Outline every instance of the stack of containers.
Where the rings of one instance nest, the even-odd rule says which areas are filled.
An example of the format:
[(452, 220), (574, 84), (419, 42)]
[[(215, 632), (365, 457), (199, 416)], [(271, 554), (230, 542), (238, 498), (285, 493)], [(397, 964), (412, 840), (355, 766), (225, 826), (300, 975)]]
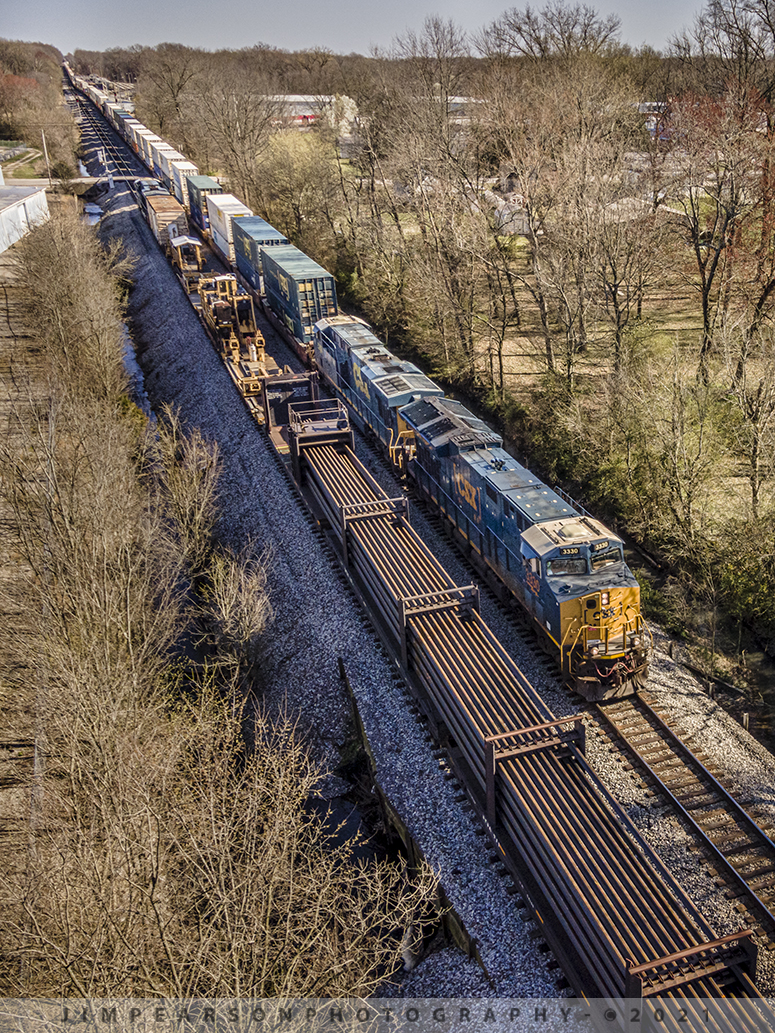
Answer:
[(263, 294), (262, 277), (261, 252), (263, 248), (290, 244), (290, 240), (259, 216), (236, 219), (233, 224), (233, 237), (237, 270), (259, 294)]
[(205, 232), (209, 230), (209, 221), (206, 203), (206, 196), (212, 194), (223, 194), (222, 187), (213, 178), (203, 175), (188, 176), (187, 189), (190, 216), (192, 221), (201, 231)]
[(262, 249), (261, 254), (264, 291), (268, 304), (298, 341), (308, 344), (312, 341), (314, 324), (320, 319), (335, 316), (338, 311), (334, 277), (297, 248), (288, 244)]
[(131, 145), (136, 152), (138, 152), (139, 148), (137, 141), (137, 134), (138, 130), (146, 128), (135, 117), (125, 120), (124, 125)]
[(185, 211), (178, 201), (171, 195), (160, 193), (146, 196), (145, 201), (149, 224), (154, 235), (161, 247), (166, 248), (172, 238), (183, 236), (187, 233), (188, 227)]
[(188, 207), (189, 202), (188, 193), (188, 177), (197, 176), (199, 171), (197, 167), (185, 157), (181, 160), (163, 157), (162, 162), (168, 164), (171, 184), (170, 188), (184, 207)]
[(160, 139), (151, 143), (152, 171), (158, 178), (165, 182), (169, 189), (170, 184), (166, 182), (164, 170), (164, 158), (170, 156), (177, 156), (184, 157), (174, 147)]
[(150, 145), (149, 141), (153, 140), (156, 141), (160, 139), (153, 131), (142, 125), (135, 129), (134, 137), (137, 151), (139, 156), (149, 168), (151, 167), (150, 154)]
[(164, 145), (162, 138), (152, 131), (148, 129), (148, 133), (140, 133), (140, 139), (142, 155), (146, 164), (152, 172), (154, 167), (153, 147), (156, 145)]
[(253, 212), (232, 194), (210, 194), (205, 197), (207, 207), (212, 243), (230, 263), (233, 267), (236, 263), (233, 236), (233, 222), (240, 218), (252, 216)]

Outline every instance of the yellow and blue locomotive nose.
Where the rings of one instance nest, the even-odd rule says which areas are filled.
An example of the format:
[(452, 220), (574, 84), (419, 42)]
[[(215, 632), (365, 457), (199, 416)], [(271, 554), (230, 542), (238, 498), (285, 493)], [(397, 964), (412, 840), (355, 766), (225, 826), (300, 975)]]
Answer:
[(561, 605), (563, 632), (563, 670), (581, 693), (590, 698), (591, 687), (595, 686), (595, 698), (603, 699), (621, 694), (624, 686), (638, 682), (642, 672), (644, 680), (647, 663), (646, 639), (649, 633), (640, 613), (640, 591), (638, 585), (613, 587), (564, 601)]

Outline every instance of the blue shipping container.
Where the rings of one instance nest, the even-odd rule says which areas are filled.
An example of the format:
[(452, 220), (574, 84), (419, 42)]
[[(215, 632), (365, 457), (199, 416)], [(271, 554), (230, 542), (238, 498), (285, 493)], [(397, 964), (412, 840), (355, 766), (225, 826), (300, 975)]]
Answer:
[(262, 272), (261, 259), (261, 251), (264, 247), (288, 245), (290, 241), (281, 233), (257, 215), (233, 221), (233, 238), (237, 269), (258, 293), (262, 291), (261, 276)]
[(219, 194), (224, 192), (220, 184), (209, 176), (198, 175), (187, 177), (189, 203), (192, 213), (195, 205), (199, 214), (194, 220), (202, 230), (209, 230), (209, 220), (205, 198), (207, 194)]
[(334, 277), (293, 245), (281, 245), (262, 249), (261, 255), (264, 290), (270, 306), (292, 331), (297, 340), (308, 343), (313, 339), (314, 325), (319, 319), (335, 316), (338, 311)]
[(208, 228), (206, 224), (205, 218), (198, 204), (191, 199), (191, 195), (189, 192), (189, 207), (191, 222), (204, 232)]

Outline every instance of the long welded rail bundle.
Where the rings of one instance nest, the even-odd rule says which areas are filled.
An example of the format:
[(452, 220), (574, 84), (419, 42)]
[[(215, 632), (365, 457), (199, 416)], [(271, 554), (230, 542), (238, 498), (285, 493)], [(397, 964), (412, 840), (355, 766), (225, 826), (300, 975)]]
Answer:
[(429, 694), (494, 812), (497, 769), (497, 820), (538, 887), (571, 948), (571, 956), (587, 967), (599, 997), (617, 997), (668, 992), (682, 996), (684, 983), (699, 978), (703, 987), (720, 986), (715, 978), (726, 970), (727, 961), (744, 963), (746, 938), (729, 937), (719, 942), (701, 914), (640, 837), (586, 763), (573, 734), (566, 731), (574, 719), (556, 720), (481, 618), (410, 526), (398, 500), (390, 500), (350, 450), (327, 445), (304, 449), (306, 478), (339, 539), (350, 572), (375, 604), (396, 643), (403, 637), (405, 663)]
[[(612, 801), (604, 802), (599, 782), (577, 750), (570, 757), (564, 745), (547, 743), (548, 747), (519, 755), (500, 764), (499, 820), (536, 875), (558, 921), (587, 964), (604, 995), (623, 996), (627, 964), (639, 966), (715, 939), (701, 915), (663, 869), (659, 877), (612, 812)], [(517, 668), (478, 615), (466, 618), (447, 612), (420, 616), (412, 624), (410, 657), (414, 667), (433, 688), (434, 696), (482, 788), (486, 785), (486, 738), (553, 721), (547, 709), (531, 695)], [(501, 747), (526, 745), (517, 733), (501, 741)], [(700, 975), (708, 959), (695, 959), (687, 968)], [(670, 970), (656, 974), (666, 986), (679, 966), (666, 967)]]

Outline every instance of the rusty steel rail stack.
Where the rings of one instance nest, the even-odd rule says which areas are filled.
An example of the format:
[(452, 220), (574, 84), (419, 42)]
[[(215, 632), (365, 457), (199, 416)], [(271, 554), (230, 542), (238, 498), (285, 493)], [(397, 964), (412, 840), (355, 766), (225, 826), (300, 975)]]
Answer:
[(637, 851), (632, 840), (641, 838), (584, 761), (581, 717), (554, 719), (486, 626), (478, 617), (466, 621), (449, 614), (422, 617), (412, 627), (410, 656), (411, 668), (432, 684), (432, 694), (478, 785), (488, 821), (497, 840), (517, 844), (535, 904), (552, 914), (562, 930), (558, 954), (572, 969), (584, 964), (601, 996), (649, 996), (725, 969), (731, 964), (749, 968), (756, 958), (749, 933), (719, 940), (652, 851), (641, 840)]
[(585, 762), (581, 718), (554, 718), (479, 615), (476, 588), (458, 588), (408, 523), (406, 499), (389, 499), (351, 451), (349, 431), (341, 430), (338, 441), (327, 424), (322, 444), (316, 444), (313, 419), (290, 437), (297, 479), (336, 542), (351, 579), (423, 701), (430, 701), (439, 736), (449, 738), (454, 757), (509, 868), (544, 925), (542, 930), (577, 991), (588, 996), (641, 999), (666, 994), (682, 996), (715, 987), (718, 993), (747, 972), (755, 975), (756, 949), (749, 929), (719, 939)]

